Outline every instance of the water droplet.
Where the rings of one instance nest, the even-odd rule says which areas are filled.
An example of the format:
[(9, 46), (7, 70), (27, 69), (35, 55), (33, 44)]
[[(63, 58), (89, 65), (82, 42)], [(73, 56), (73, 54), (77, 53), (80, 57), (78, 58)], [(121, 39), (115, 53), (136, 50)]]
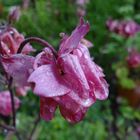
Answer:
[(52, 108), (49, 109), (52, 114), (54, 112), (54, 108), (50, 107)]

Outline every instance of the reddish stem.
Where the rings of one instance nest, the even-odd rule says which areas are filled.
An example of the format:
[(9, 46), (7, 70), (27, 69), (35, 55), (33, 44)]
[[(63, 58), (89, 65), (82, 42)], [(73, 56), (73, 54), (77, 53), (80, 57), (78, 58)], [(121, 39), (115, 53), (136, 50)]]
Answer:
[(9, 131), (15, 131), (15, 128), (7, 125), (1, 124), (0, 123), (0, 127)]
[(47, 47), (51, 50), (55, 57), (57, 57), (57, 53), (55, 49), (46, 41), (37, 37), (30, 37), (26, 39), (20, 44), (18, 51), (17, 52), (17, 53), (21, 53), (24, 47), (27, 43), (34, 42), (38, 43), (43, 46), (46, 47)]
[(11, 102), (12, 110), (13, 124), (12, 123), (13, 127), (17, 128), (16, 127), (16, 114), (15, 107), (14, 96), (12, 86), (13, 79), (14, 78), (10, 77), (8, 85), (9, 93), (10, 91)]

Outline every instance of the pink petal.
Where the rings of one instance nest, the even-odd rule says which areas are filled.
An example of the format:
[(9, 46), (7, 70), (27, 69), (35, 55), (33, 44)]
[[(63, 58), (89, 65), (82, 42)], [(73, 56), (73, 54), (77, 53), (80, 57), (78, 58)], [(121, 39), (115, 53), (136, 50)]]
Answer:
[[(6, 45), (9, 50), (8, 54), (15, 54), (17, 51), (22, 41), (23, 43), (24, 39), (24, 36), (18, 32), (15, 28), (8, 28), (7, 31), (2, 34), (1, 37), (2, 42)], [(22, 51), (23, 54), (27, 54), (31, 52), (35, 51), (35, 49), (33, 49), (31, 45), (27, 44), (27, 46), (26, 44)]]
[(41, 118), (42, 118), (47, 121), (51, 120), (54, 116), (55, 111), (57, 107), (57, 104), (52, 98), (40, 97), (40, 114)]
[[(1, 92), (0, 93), (0, 114), (1, 114), (5, 116), (9, 116), (12, 112), (11, 100), (9, 91), (3, 91)], [(20, 105), (20, 100), (16, 97), (14, 97), (15, 107), (15, 109), (18, 109)]]
[(88, 40), (84, 38), (81, 40), (81, 43), (87, 47), (88, 48), (92, 48), (93, 46), (93, 44)]
[(72, 111), (75, 112), (81, 107), (78, 106), (84, 107), (88, 107), (92, 105), (95, 101), (96, 100), (94, 95), (92, 95), (90, 89), (89, 85), (82, 68), (80, 64), (77, 56), (70, 54), (64, 56), (60, 58), (59, 57), (58, 63), (59, 61), (60, 66), (63, 71), (64, 74), (62, 75), (65, 82), (69, 87), (72, 90), (67, 94), (65, 95), (60, 97), (60, 100), (57, 100), (58, 103), (64, 106), (67, 106), (68, 103)]
[(9, 51), (8, 50), (8, 54), (12, 54), (16, 53), (17, 47), (16, 43), (12, 37), (9, 32), (4, 33), (1, 37), (1, 39), (2, 41)]
[(78, 112), (74, 113), (69, 110), (66, 108), (62, 106), (60, 106), (60, 111), (62, 115), (68, 122), (73, 123), (77, 123), (81, 121), (84, 117), (87, 111), (87, 108), (81, 108)]
[(83, 70), (86, 77), (91, 90), (92, 90), (92, 94), (95, 94), (95, 97), (98, 99), (103, 100), (107, 98), (108, 96), (108, 85), (104, 78), (103, 79), (104, 75), (101, 68), (94, 63), (91, 59), (88, 54), (83, 52), (85, 52), (85, 46), (81, 45), (80, 45), (77, 50), (74, 51), (74, 54), (78, 56)]
[(63, 41), (63, 46), (62, 44), (59, 52), (59, 54), (63, 54), (71, 52), (73, 49), (77, 47), (82, 38), (86, 35), (89, 30), (89, 25), (88, 23), (84, 23), (83, 19), (81, 19), (80, 23), (72, 33), (71, 36), (66, 39), (64, 43)]
[(5, 59), (3, 56), (2, 62), (6, 72), (11, 76), (12, 76), (15, 83), (17, 87), (27, 86), (28, 85), (27, 80), (30, 74), (33, 70), (33, 67), (34, 57), (29, 56), (20, 54), (15, 54), (17, 55), (13, 55), (9, 57), (5, 57)]
[(85, 98), (88, 97), (89, 93), (89, 86), (87, 80), (83, 71), (79, 62), (78, 57), (71, 54), (67, 55), (66, 55), (60, 58), (59, 57), (58, 63), (59, 61), (60, 66), (64, 73), (63, 77), (66, 83), (71, 87), (76, 89), (81, 92), (83, 93), (78, 96), (80, 96)]
[(37, 55), (34, 63), (34, 69), (35, 69), (40, 66), (43, 65), (48, 64), (52, 64), (50, 63), (54, 62), (55, 58), (54, 60), (54, 56), (51, 50), (47, 48), (44, 48), (44, 51), (43, 51)]
[(35, 93), (36, 94), (40, 96), (49, 97), (51, 97), (63, 95), (67, 94), (70, 90), (66, 85), (63, 80), (59, 72), (54, 64), (49, 64), (47, 65), (43, 65), (37, 68), (31, 75), (28, 80), (29, 83), (34, 84), (35, 84), (33, 89)]
[(78, 91), (72, 91), (67, 94), (59, 97), (54, 97), (53, 99), (60, 105), (64, 107), (70, 111), (74, 113), (78, 112), (81, 108), (87, 108), (91, 106), (95, 101), (96, 100), (95, 97), (89, 96), (89, 97), (85, 99), (80, 97), (81, 96), (77, 96), (81, 93), (79, 92), (78, 94)]

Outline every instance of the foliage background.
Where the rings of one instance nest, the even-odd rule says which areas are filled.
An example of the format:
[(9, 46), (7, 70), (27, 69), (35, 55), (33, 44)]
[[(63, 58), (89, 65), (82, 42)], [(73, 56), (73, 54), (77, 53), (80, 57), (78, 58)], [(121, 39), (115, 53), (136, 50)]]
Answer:
[[(120, 56), (125, 55), (126, 51), (122, 52), (120, 48), (124, 43), (124, 39), (119, 37), (120, 36), (110, 34), (105, 25), (106, 20), (110, 17), (114, 19), (132, 19), (136, 21), (140, 24), (140, 4), (139, 0), (108, 0), (104, 1), (100, 0), (90, 0), (86, 7), (86, 14), (85, 19), (89, 21), (90, 25), (90, 31), (86, 37), (89, 40), (94, 43), (94, 48), (90, 49), (91, 54), (94, 58), (95, 62), (101, 65), (103, 68), (107, 78), (110, 85), (110, 96), (108, 100), (102, 102), (98, 101), (90, 108), (84, 120), (78, 124), (72, 125), (68, 123), (60, 116), (59, 111), (57, 111), (56, 116), (51, 122), (46, 122), (42, 120), (39, 124), (34, 135), (34, 139), (41, 140), (54, 140), (58, 139), (63, 140), (75, 140), (79, 139), (84, 140), (113, 140), (117, 139), (126, 140), (139, 140), (140, 136), (138, 135), (137, 128), (134, 124), (139, 124), (140, 118), (140, 108), (132, 108), (125, 99), (121, 100), (118, 105), (117, 100), (116, 93), (116, 81), (114, 77), (115, 73), (114, 69), (112, 67), (112, 63)], [(74, 0), (38, 0), (34, 2), (36, 3), (31, 3), (29, 8), (21, 11), (21, 15), (20, 20), (16, 23), (14, 25), (17, 29), (27, 37), (32, 36), (37, 36), (42, 38), (48, 41), (54, 46), (58, 49), (60, 37), (58, 33), (63, 32), (70, 34), (71, 32), (77, 24), (79, 18), (76, 13), (77, 7)], [(17, 113), (17, 125), (22, 135), (26, 139), (34, 124), (34, 119), (38, 116), (39, 108), (39, 99), (30, 91), (26, 97), (21, 97), (22, 103), (21, 107)], [(22, 6), (22, 0), (0, 0), (0, 19), (5, 21), (10, 7), (16, 5)], [(6, 132), (1, 130), (0, 133), (0, 140), (6, 139)], [(41, 49), (41, 47), (34, 44), (33, 45), (39, 52)], [(16, 139), (13, 135), (12, 140)], [(131, 45), (131, 42), (127, 44)]]

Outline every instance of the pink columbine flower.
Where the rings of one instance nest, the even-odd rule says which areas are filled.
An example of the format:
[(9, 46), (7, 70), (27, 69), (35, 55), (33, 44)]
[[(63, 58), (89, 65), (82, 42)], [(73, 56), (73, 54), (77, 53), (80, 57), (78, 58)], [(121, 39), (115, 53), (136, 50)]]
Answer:
[[(24, 36), (17, 31), (16, 29), (11, 27), (6, 27), (8, 28), (4, 29), (0, 35), (1, 46), (0, 53), (3, 55), (7, 55), (5, 56), (9, 55), (16, 54), (18, 49), (20, 45), (24, 40)], [(22, 52), (22, 54), (29, 54), (31, 52), (35, 51), (32, 47), (31, 45), (27, 44), (24, 48)]]
[(134, 49), (130, 49), (129, 52), (129, 54), (127, 58), (127, 62), (129, 67), (132, 68), (136, 68), (140, 67), (140, 54), (137, 50), (133, 48)]
[(40, 96), (40, 111), (41, 117), (47, 121), (51, 120), (53, 118), (56, 108), (59, 107), (61, 113), (64, 118), (71, 123), (75, 123), (81, 121), (84, 117), (88, 109), (91, 105), (95, 103), (96, 99), (103, 100), (108, 97), (108, 85), (104, 78), (103, 70), (96, 64), (92, 60), (89, 53), (88, 49), (85, 45), (81, 43), (81, 38), (82, 40), (89, 30), (89, 24), (84, 22), (82, 18), (80, 23), (72, 33), (68, 38), (68, 36), (64, 36), (61, 42), (59, 50), (56, 58), (47, 48), (37, 56), (34, 65), (35, 70), (29, 77), (28, 81), (32, 86), (33, 90), (36, 95)]
[(133, 36), (138, 32), (140, 31), (140, 25), (139, 25), (134, 21), (130, 20), (130, 21), (121, 20), (123, 21), (114, 20), (111, 19), (107, 20), (106, 24), (108, 29), (112, 32), (114, 32), (120, 35), (125, 37), (129, 37)]
[(14, 86), (19, 90), (19, 88), (22, 88), (22, 94), (24, 89), (26, 88), (23, 86), (28, 86), (27, 80), (30, 74), (33, 69), (33, 67), (34, 57), (26, 55), (29, 54), (31, 52), (35, 51), (30, 44), (27, 44), (23, 50), (22, 50), (21, 54), (17, 54), (17, 50), (18, 50), (20, 45), (24, 40), (24, 36), (18, 32), (15, 28), (9, 27), (5, 27), (7, 28), (3, 29), (0, 35), (0, 52), (1, 58), (0, 60), (3, 65), (4, 68), (7, 74), (12, 77), (14, 82)]
[(109, 31), (113, 32), (117, 32), (118, 29), (117, 29), (119, 25), (119, 24), (118, 20), (107, 19), (109, 20), (106, 21), (106, 25)]
[[(0, 114), (4, 115), (5, 116), (9, 116), (12, 112), (11, 100), (9, 91), (1, 91), (0, 94)], [(20, 105), (20, 100), (16, 97), (14, 97), (15, 107), (16, 111), (19, 107)]]

